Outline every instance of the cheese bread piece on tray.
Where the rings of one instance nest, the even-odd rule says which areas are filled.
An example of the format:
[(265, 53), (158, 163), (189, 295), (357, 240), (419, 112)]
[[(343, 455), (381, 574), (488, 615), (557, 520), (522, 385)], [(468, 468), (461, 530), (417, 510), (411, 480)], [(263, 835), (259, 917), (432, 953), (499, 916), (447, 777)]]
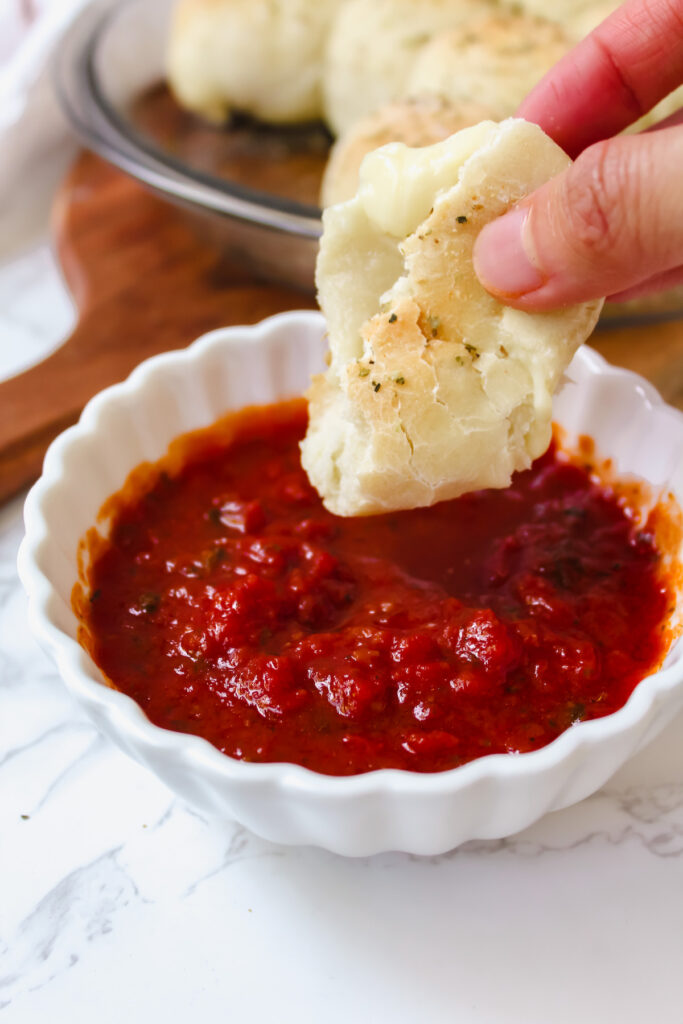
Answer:
[(599, 0), (581, 6), (576, 10), (568, 13), (563, 21), (563, 25), (574, 41), (581, 40), (592, 31), (615, 11), (619, 5), (619, 0)]
[(339, 10), (330, 30), (323, 75), (324, 110), (327, 123), (336, 135), (342, 134), (358, 119), (405, 95), (405, 84), (413, 63), (422, 46), (437, 32), (463, 24), (473, 17), (492, 9), (487, 0), (346, 0)]
[(322, 63), (329, 25), (342, 0), (180, 0), (173, 12), (166, 59), (168, 80), (178, 100), (182, 105), (211, 120), (223, 121), (234, 109), (273, 123), (303, 121), (319, 117), (322, 113)]
[(324, 173), (321, 188), (321, 206), (326, 207), (351, 198), (356, 193), (360, 166), (366, 154), (390, 142), (402, 142), (411, 147), (426, 146), (445, 139), (457, 131), (491, 117), (493, 113), (475, 101), (463, 99), (455, 103), (435, 95), (397, 101), (382, 107), (356, 122), (333, 145)]
[(584, 303), (551, 313), (529, 314), (507, 307), (488, 294), (478, 281), (472, 263), (473, 244), (482, 227), (567, 166), (570, 160), (537, 126), (511, 118), (501, 123), (483, 122), (430, 147), (414, 150), (396, 142), (370, 153), (362, 164), (359, 191), (352, 200), (326, 209), (317, 269), (318, 298), (327, 322), (330, 345), (329, 371), (315, 378), (308, 394), (310, 422), (302, 447), (302, 463), (328, 509), (339, 515), (371, 514), (431, 504), (478, 488), (507, 486), (514, 471), (524, 469), (547, 448), (551, 438), (552, 396), (577, 347), (591, 334), (603, 302)]
[[(581, 15), (587, 10), (601, 5), (606, 6), (610, 0), (552, 0), (552, 3), (547, 0), (500, 0), (501, 6), (516, 11), (520, 10), (524, 13), (539, 17), (543, 17), (561, 24), (565, 25), (576, 16)], [(619, 5), (620, 0), (613, 0), (613, 9)]]
[(455, 103), (473, 97), (490, 111), (489, 116), (497, 120), (511, 116), (524, 98), (549, 69), (567, 53), (573, 41), (558, 24), (520, 13), (501, 10), (492, 14), (472, 19), (462, 26), (436, 35), (420, 50), (407, 80), (407, 94), (413, 96), (437, 95)]

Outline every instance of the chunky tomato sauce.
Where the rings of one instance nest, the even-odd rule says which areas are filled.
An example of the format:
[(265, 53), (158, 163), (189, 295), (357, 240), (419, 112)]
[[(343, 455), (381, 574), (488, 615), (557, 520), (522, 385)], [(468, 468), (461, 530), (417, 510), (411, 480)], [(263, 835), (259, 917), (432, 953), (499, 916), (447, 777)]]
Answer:
[(111, 537), (90, 569), (84, 628), (92, 655), (115, 686), (133, 697), (157, 725), (203, 736), (227, 754), (246, 761), (292, 761), (324, 773), (342, 775), (389, 767), (425, 772), (448, 769), (488, 753), (538, 749), (577, 721), (606, 715), (623, 705), (637, 682), (657, 666), (663, 658), (670, 597), (652, 537), (612, 493), (552, 449), (505, 490), (478, 492), (431, 508), (364, 519), (339, 519), (326, 512), (300, 466), (298, 444), (305, 428), (305, 410), (299, 402), (244, 421), (239, 437), (224, 443), (210, 434), (194, 444), (186, 465), (175, 474), (161, 472), (146, 493), (117, 497)]

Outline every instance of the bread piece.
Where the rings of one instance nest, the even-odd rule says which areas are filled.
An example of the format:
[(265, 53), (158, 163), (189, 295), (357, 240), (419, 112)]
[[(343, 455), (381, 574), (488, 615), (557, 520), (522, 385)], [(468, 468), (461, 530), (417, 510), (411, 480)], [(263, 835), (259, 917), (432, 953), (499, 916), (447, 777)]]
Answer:
[(584, 5), (575, 11), (568, 13), (565, 18), (563, 24), (566, 30), (573, 40), (579, 41), (592, 32), (598, 25), (612, 14), (620, 4), (618, 0), (602, 0), (598, 3), (592, 2)]
[(320, 304), (327, 319), (331, 356), (328, 372), (314, 379), (309, 394), (310, 427), (302, 444), (302, 463), (328, 509), (340, 515), (369, 514), (434, 503), (478, 488), (507, 486), (514, 471), (524, 469), (547, 448), (551, 435), (551, 397), (577, 346), (589, 336), (599, 315), (601, 300), (549, 313), (529, 314), (504, 306), (485, 291), (473, 271), (472, 248), (480, 228), (568, 165), (569, 159), (537, 126), (512, 118), (500, 124), (484, 122), (425, 149), (410, 149), (396, 142), (366, 156), (357, 197), (327, 210), (316, 272)]
[(623, 0), (555, 0), (551, 3), (546, 0), (500, 0), (501, 6), (515, 12), (521, 12), (529, 16), (547, 19), (563, 27), (569, 37), (575, 42), (583, 38), (618, 8)]
[(263, 120), (277, 123), (303, 121), (322, 116), (321, 80), (323, 52), (331, 19), (343, 0), (180, 0), (173, 14), (167, 54), (167, 77), (173, 91), (182, 105), (214, 121), (222, 121), (233, 110), (245, 112)]
[(412, 147), (420, 147), (440, 141), (460, 130), (492, 116), (481, 104), (468, 100), (452, 103), (437, 96), (426, 96), (421, 98), (398, 101), (383, 107), (352, 125), (348, 132), (339, 138), (332, 148), (322, 181), (321, 203), (323, 207), (348, 200), (355, 194), (358, 184), (358, 176), (361, 163), (367, 153), (390, 142), (401, 142)]
[[(597, 6), (603, 0), (500, 0), (501, 7), (533, 16), (550, 20), (565, 26), (574, 16), (580, 14), (588, 8)], [(618, 6), (618, 0), (615, 0), (614, 7)]]
[(683, 106), (683, 84), (663, 99), (653, 108), (641, 118), (627, 129), (627, 133), (631, 133), (638, 132), (657, 124), (679, 111)]
[(412, 96), (437, 95), (456, 104), (473, 97), (490, 111), (489, 116), (497, 120), (511, 116), (528, 93), (543, 76), (571, 48), (571, 40), (559, 25), (527, 15), (502, 10), (494, 14), (476, 18), (457, 28), (437, 34), (420, 50), (407, 81), (407, 93)]
[(357, 120), (404, 95), (406, 80), (419, 49), (438, 31), (456, 26), (492, 7), (486, 0), (348, 0), (338, 12), (330, 31), (324, 70), (324, 107), (326, 119), (335, 135), (341, 135)]

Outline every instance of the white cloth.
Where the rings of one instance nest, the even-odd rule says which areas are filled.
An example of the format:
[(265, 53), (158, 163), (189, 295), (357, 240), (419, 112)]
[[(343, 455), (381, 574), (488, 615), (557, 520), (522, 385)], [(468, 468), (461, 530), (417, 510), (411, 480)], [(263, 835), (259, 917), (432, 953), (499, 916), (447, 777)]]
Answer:
[[(52, 195), (79, 145), (58, 104), (52, 81), (51, 65), (64, 34), (76, 17), (88, 7), (116, 4), (118, 0), (0, 0), (0, 261), (6, 260), (31, 243), (38, 232), (45, 231)], [(109, 94), (120, 101), (160, 77), (170, 0), (136, 0), (121, 7), (117, 31), (111, 33), (107, 44), (103, 69)]]
[(65, 29), (89, 0), (43, 0), (28, 12), (25, 4), (21, 5), (15, 0), (2, 0), (0, 34), (5, 44), (0, 72), (0, 259), (4, 260), (31, 241), (40, 228), (45, 226), (52, 194), (75, 151), (76, 142), (57, 103), (49, 74), (49, 64)]

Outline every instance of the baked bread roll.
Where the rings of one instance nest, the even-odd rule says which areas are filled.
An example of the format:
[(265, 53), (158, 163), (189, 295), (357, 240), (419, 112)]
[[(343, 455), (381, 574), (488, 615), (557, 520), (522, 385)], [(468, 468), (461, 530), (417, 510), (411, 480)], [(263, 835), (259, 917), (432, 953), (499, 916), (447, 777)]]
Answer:
[(593, 31), (597, 26), (614, 12), (620, 4), (620, 0), (603, 0), (597, 3), (593, 2), (582, 5), (574, 11), (567, 14), (563, 23), (566, 30), (575, 42), (582, 39)]
[(479, 488), (507, 486), (514, 471), (524, 469), (547, 448), (551, 437), (552, 395), (578, 345), (591, 334), (603, 302), (580, 304), (551, 313), (529, 314), (505, 306), (486, 292), (474, 273), (471, 251), (480, 228), (568, 165), (569, 159), (537, 126), (512, 118), (500, 124), (484, 122), (425, 149), (410, 149), (397, 142), (370, 153), (362, 164), (359, 191), (352, 200), (326, 209), (317, 269), (319, 300), (327, 321), (330, 344), (329, 371), (315, 378), (308, 394), (310, 422), (302, 447), (302, 463), (328, 509), (339, 515), (361, 515), (427, 505)]
[(181, 105), (211, 120), (222, 121), (233, 109), (245, 112), (257, 118), (274, 123), (305, 121), (322, 116), (322, 59), (330, 21), (343, 0), (180, 0), (173, 13), (167, 55), (167, 79)]
[(325, 119), (335, 135), (341, 135), (356, 121), (383, 106), (405, 95), (405, 84), (413, 63), (421, 47), (438, 31), (454, 27), (492, 7), (486, 0), (348, 0), (340, 9), (331, 27), (323, 74)]
[(587, 35), (620, 6), (623, 0), (553, 0), (552, 4), (544, 0), (500, 0), (501, 5), (514, 12), (521, 12), (531, 16), (545, 19), (561, 25), (574, 43)]
[[(571, 19), (590, 8), (594, 8), (600, 5), (605, 5), (609, 0), (550, 0), (500, 0), (501, 6), (514, 11), (520, 11), (531, 16), (548, 19), (562, 25), (566, 25)], [(622, 0), (614, 0), (615, 9)]]
[(570, 49), (572, 42), (559, 25), (520, 13), (501, 12), (476, 18), (457, 28), (436, 35), (419, 51), (407, 81), (407, 93), (412, 96), (437, 95), (456, 104), (474, 96), (488, 111), (491, 118), (501, 120), (513, 114), (523, 99), (550, 68)]
[(321, 204), (323, 208), (349, 199), (356, 193), (360, 166), (367, 153), (390, 142), (401, 142), (412, 147), (422, 147), (443, 140), (457, 131), (494, 116), (479, 103), (469, 100), (452, 103), (438, 96), (427, 96), (419, 98), (402, 100), (385, 106), (357, 122), (333, 144), (323, 177), (321, 189)]
[(663, 99), (640, 119), (627, 129), (629, 133), (641, 131), (660, 122), (679, 111), (683, 106), (683, 84)]

